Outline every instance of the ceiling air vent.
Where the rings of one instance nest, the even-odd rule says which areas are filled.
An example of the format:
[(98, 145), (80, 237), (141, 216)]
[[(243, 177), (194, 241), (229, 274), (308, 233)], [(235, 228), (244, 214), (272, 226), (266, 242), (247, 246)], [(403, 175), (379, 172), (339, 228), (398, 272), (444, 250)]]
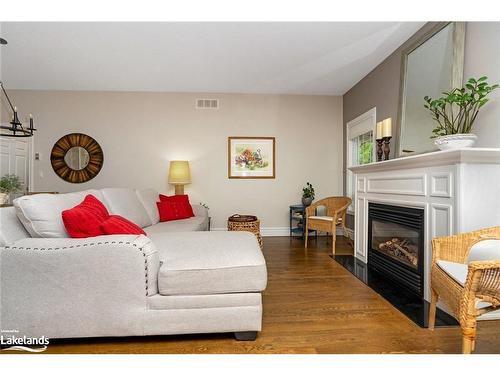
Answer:
[(219, 100), (217, 99), (196, 99), (196, 109), (218, 109), (219, 107)]

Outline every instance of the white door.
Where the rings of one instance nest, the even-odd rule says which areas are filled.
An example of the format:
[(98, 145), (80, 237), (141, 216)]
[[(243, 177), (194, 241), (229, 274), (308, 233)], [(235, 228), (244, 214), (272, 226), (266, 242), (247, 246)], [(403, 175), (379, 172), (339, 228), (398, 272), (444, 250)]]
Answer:
[(30, 187), (29, 183), (30, 167), (30, 159), (31, 137), (23, 138), (18, 138), (0, 137), (0, 176), (4, 176), (8, 174), (14, 174), (18, 176), (21, 182), (23, 191), (28, 191)]

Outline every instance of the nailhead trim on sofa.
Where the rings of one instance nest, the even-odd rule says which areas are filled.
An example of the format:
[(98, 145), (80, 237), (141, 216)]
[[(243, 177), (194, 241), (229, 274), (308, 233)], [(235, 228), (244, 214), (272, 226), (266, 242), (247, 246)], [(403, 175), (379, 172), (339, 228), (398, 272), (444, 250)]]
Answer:
[(107, 241), (103, 242), (97, 242), (87, 243), (79, 245), (75, 245), (60, 247), (55, 247), (51, 248), (51, 247), (46, 248), (32, 247), (27, 247), (5, 246), (4, 249), (19, 250), (31, 250), (42, 251), (49, 250), (47, 251), (58, 250), (62, 250), (83, 247), (99, 245), (109, 245), (107, 244), (116, 245), (130, 245), (136, 248), (140, 251), (144, 258), (145, 270), (145, 284), (146, 296), (148, 296), (148, 291), (149, 287), (148, 282), (148, 267), (147, 262), (146, 255), (143, 250), (143, 247), (140, 247), (136, 244), (131, 242), (117, 241)]

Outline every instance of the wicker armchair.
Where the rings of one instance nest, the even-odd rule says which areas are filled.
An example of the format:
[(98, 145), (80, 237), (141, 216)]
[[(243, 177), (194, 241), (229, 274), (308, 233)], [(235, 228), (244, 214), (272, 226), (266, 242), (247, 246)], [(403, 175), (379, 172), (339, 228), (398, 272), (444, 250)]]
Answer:
[[(306, 208), (305, 239), (305, 247), (307, 250), (308, 240), (308, 234), (309, 230), (323, 231), (332, 234), (332, 254), (335, 255), (336, 237), (336, 227), (338, 226), (342, 227), (344, 236), (345, 236), (350, 240), (347, 234), (345, 223), (345, 218), (347, 209), (351, 203), (351, 198), (347, 197), (328, 197), (315, 202)], [(326, 216), (315, 216), (316, 209), (323, 205), (326, 209)]]
[(462, 234), (432, 239), (433, 256), (431, 274), (431, 302), (429, 314), (429, 328), (434, 330), (436, 309), (436, 303), (440, 297), (459, 321), (463, 334), (462, 353), (467, 354), (474, 350), (476, 334), (476, 318), (483, 314), (500, 308), (500, 259), (494, 260), (474, 261), (468, 262), (467, 275), (463, 283), (459, 282), (443, 269), (443, 263), (437, 261), (444, 261), (457, 263), (463, 268), (467, 261), (471, 247), (478, 242), (488, 239), (500, 239), (500, 226)]

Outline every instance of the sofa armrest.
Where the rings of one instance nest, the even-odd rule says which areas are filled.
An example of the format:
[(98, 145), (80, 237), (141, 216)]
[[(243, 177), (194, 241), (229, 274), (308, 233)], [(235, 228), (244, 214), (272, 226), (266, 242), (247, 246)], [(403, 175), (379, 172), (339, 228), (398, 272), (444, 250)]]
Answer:
[[(109, 268), (105, 271), (111, 273), (115, 271), (120, 272), (120, 270), (113, 266), (116, 262), (116, 256), (122, 255), (126, 252), (131, 252), (143, 258), (145, 287), (146, 295), (152, 295), (157, 294), (158, 290), (157, 283), (157, 277), (159, 266), (159, 258), (155, 247), (153, 243), (148, 237), (141, 235), (107, 235), (103, 236), (78, 239), (70, 238), (28, 238), (20, 240), (11, 245), (6, 247), (6, 251), (28, 251), (33, 254), (41, 254), (42, 257), (50, 252), (57, 254), (55, 255), (66, 256), (70, 262), (72, 257), (83, 257), (83, 262), (87, 256), (89, 263), (97, 263), (97, 267), (102, 267)], [(95, 256), (98, 259), (90, 259)], [(92, 252), (87, 250), (92, 248)], [(95, 267), (93, 271), (98, 271)], [(139, 274), (133, 276), (139, 277)]]
[(193, 212), (195, 216), (209, 217), (208, 216), (208, 209), (205, 207), (201, 205), (192, 205)]
[(147, 306), (147, 295), (157, 294), (157, 277), (159, 266), (158, 255), (150, 239), (141, 235), (114, 235), (80, 239), (49, 239), (31, 238), (18, 241), (11, 246), (0, 248), (0, 284), (2, 329), (16, 329), (22, 334), (35, 334), (50, 337), (81, 337), (114, 335), (118, 329), (124, 334), (136, 335), (143, 329), (143, 314)]

